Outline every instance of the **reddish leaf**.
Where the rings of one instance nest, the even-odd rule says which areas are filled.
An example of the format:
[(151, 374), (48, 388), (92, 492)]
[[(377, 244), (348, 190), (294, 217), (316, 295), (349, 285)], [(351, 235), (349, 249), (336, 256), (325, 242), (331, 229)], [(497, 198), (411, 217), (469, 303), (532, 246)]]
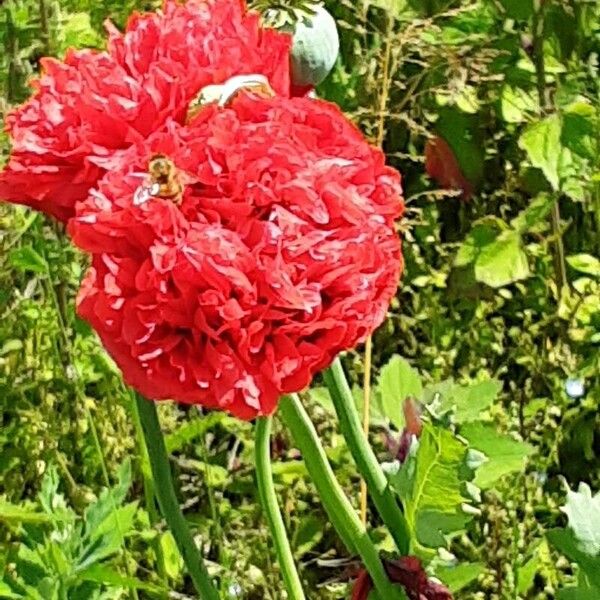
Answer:
[(425, 150), (425, 165), (427, 174), (439, 184), (442, 188), (462, 191), (462, 199), (467, 200), (473, 196), (473, 187), (465, 176), (455, 155), (449, 144), (442, 137), (434, 137), (428, 141)]
[[(420, 560), (412, 555), (391, 561), (384, 561), (386, 570), (390, 579), (394, 583), (400, 583), (406, 592), (409, 600), (453, 600), (452, 593), (444, 586), (429, 580)], [(372, 588), (372, 582), (366, 571), (362, 571), (357, 578), (353, 589), (352, 600), (366, 600)]]

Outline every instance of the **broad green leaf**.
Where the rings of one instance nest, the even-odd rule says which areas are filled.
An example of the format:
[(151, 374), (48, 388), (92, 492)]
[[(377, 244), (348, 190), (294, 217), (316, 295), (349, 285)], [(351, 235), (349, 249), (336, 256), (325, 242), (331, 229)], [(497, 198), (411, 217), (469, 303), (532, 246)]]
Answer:
[(559, 167), (562, 149), (561, 140), (561, 123), (560, 116), (555, 114), (528, 126), (519, 139), (519, 146), (526, 151), (530, 161), (534, 167), (541, 169), (554, 190), (558, 191), (560, 187)]
[(514, 19), (525, 20), (530, 18), (533, 13), (533, 4), (532, 0), (500, 0), (500, 4), (504, 7), (507, 16)]
[(506, 229), (506, 224), (495, 217), (488, 217), (478, 222), (476, 222), (464, 241), (458, 252), (453, 265), (457, 267), (462, 267), (476, 261), (482, 251), (496, 240), (502, 231)]
[(567, 494), (567, 500), (566, 504), (562, 509), (568, 517), (569, 524), (583, 551), (592, 556), (600, 555), (600, 492), (593, 496), (590, 487), (585, 483), (580, 483), (578, 491), (569, 490)]
[(561, 139), (563, 146), (580, 157), (595, 162), (598, 160), (599, 141), (598, 140), (598, 115), (595, 108), (590, 104), (586, 102), (575, 102), (564, 109), (563, 114), (563, 118), (562, 135)]
[(586, 254), (580, 254), (576, 255), (573, 255), (566, 258), (568, 264), (574, 269), (580, 272), (582, 272), (595, 277), (600, 277), (600, 260), (592, 255)]
[(184, 565), (182, 556), (178, 549), (173, 535), (169, 530), (160, 535), (159, 543), (161, 551), (160, 553), (160, 557), (162, 561), (164, 571), (168, 577), (174, 580), (179, 578), (182, 572)]
[(470, 114), (477, 113), (480, 107), (480, 104), (477, 95), (477, 88), (470, 86), (464, 86), (460, 91), (460, 93), (454, 99), (457, 107), (463, 112)]
[(470, 422), (478, 419), (483, 411), (490, 407), (493, 402), (502, 388), (502, 384), (496, 378), (467, 385), (455, 385), (448, 391), (446, 395), (442, 395), (440, 406), (442, 414), (452, 409), (455, 411), (455, 421), (460, 424)]
[(404, 428), (404, 418), (402, 406), (404, 401), (407, 397), (421, 398), (423, 391), (421, 379), (417, 371), (411, 367), (407, 360), (395, 354), (381, 370), (378, 386), (383, 412), (398, 429)]
[(578, 586), (578, 587), (571, 586), (557, 591), (557, 600), (598, 600), (600, 597), (600, 588), (595, 588)]
[(10, 264), (21, 271), (26, 272), (30, 272), (38, 274), (44, 274), (48, 273), (48, 265), (44, 258), (31, 246), (26, 246), (14, 249), (10, 252), (9, 259)]
[(539, 102), (534, 91), (528, 91), (522, 88), (508, 85), (504, 85), (501, 94), (501, 108), (503, 119), (509, 123), (523, 123), (528, 121), (531, 114), (536, 114), (539, 110)]
[(540, 223), (547, 224), (547, 218), (551, 211), (555, 200), (551, 195), (542, 193), (532, 200), (528, 207), (524, 210), (520, 212), (518, 216), (511, 222), (512, 227), (522, 234), (523, 234), (537, 227)]
[(448, 587), (453, 594), (455, 594), (472, 583), (484, 572), (485, 568), (484, 563), (461, 563), (454, 566), (446, 567), (437, 567), (434, 574)]
[(484, 454), (488, 460), (481, 466), (477, 470), (474, 483), (482, 489), (487, 489), (491, 487), (502, 477), (511, 473), (523, 471), (526, 459), (534, 452), (534, 448), (529, 444), (515, 440), (508, 436), (498, 433), (493, 426), (480, 423), (469, 423), (460, 428), (460, 435), (468, 440), (470, 447)]
[(551, 544), (571, 561), (577, 563), (591, 585), (600, 589), (600, 556), (590, 556), (582, 549), (579, 541), (576, 537), (572, 529), (554, 529), (547, 532), (546, 535)]
[(467, 447), (448, 430), (425, 425), (415, 457), (410, 457), (397, 474), (390, 477), (390, 482), (402, 499), (408, 524), (422, 546), (438, 547), (445, 543), (445, 534), (461, 530), (470, 518), (461, 508), (467, 501), (462, 492), (464, 481), (463, 476)]
[(495, 288), (501, 287), (529, 277), (530, 271), (527, 256), (524, 251), (520, 235), (514, 231), (506, 231), (493, 242), (483, 248), (475, 263), (475, 277), (479, 281)]

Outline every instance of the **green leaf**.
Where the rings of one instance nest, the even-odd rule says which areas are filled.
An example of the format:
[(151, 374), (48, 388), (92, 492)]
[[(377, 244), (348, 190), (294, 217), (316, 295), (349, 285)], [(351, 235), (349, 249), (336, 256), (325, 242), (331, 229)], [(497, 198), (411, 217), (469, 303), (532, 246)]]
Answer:
[(580, 483), (578, 491), (576, 492), (570, 489), (567, 494), (567, 500), (566, 504), (562, 509), (568, 517), (569, 525), (578, 541), (582, 550), (587, 554), (595, 556), (600, 554), (600, 492), (593, 496), (590, 487), (585, 483)]
[(455, 594), (469, 585), (473, 582), (484, 572), (485, 568), (484, 563), (476, 562), (478, 563), (461, 563), (454, 566), (449, 566), (437, 567), (434, 574), (448, 587), (453, 594)]
[(513, 19), (524, 20), (529, 19), (533, 13), (533, 4), (532, 0), (500, 0), (500, 3), (504, 8), (508, 17)]
[(207, 431), (220, 424), (226, 422), (229, 418), (224, 412), (213, 412), (208, 415), (192, 419), (180, 427), (174, 432), (164, 437), (167, 450), (169, 454), (181, 451), (186, 445), (199, 438), (205, 435)]
[(598, 158), (599, 143), (598, 138), (598, 116), (595, 108), (590, 103), (578, 101), (568, 106), (563, 110), (562, 144), (572, 152), (582, 158), (595, 162)]
[(527, 458), (534, 452), (534, 448), (529, 444), (515, 440), (505, 435), (498, 433), (493, 426), (480, 423), (469, 423), (460, 428), (460, 435), (468, 440), (470, 447), (484, 454), (488, 460), (481, 466), (477, 470), (474, 483), (482, 489), (487, 489), (491, 487), (500, 479), (506, 475), (516, 472), (522, 472)]
[(554, 190), (558, 191), (560, 186), (559, 167), (562, 150), (561, 139), (561, 122), (559, 114), (555, 114), (528, 126), (519, 139), (519, 145), (527, 154), (532, 165), (537, 168), (541, 169)]
[(40, 524), (52, 522), (56, 520), (53, 516), (46, 513), (30, 509), (1, 500), (0, 501), (0, 521), (11, 523), (19, 523)]
[(600, 277), (600, 260), (592, 255), (586, 254), (579, 254), (577, 255), (573, 255), (566, 258), (568, 264), (577, 271), (582, 272), (595, 277)]
[(44, 274), (48, 273), (48, 265), (44, 258), (31, 246), (25, 246), (11, 251), (9, 261), (12, 266), (23, 272), (32, 272), (38, 274)]
[(551, 211), (555, 201), (551, 195), (542, 193), (533, 199), (527, 208), (519, 213), (517, 217), (511, 221), (511, 226), (521, 234), (523, 234), (535, 228), (541, 224), (546, 224), (547, 218)]
[(463, 475), (467, 447), (449, 431), (426, 424), (423, 430), (416, 455), (405, 462), (398, 473), (390, 477), (390, 482), (399, 494), (403, 502), (408, 523), (421, 545), (432, 547), (445, 545), (445, 534), (462, 530), (470, 517), (461, 508), (467, 501), (462, 492), (464, 481)]
[(509, 123), (523, 123), (528, 121), (531, 114), (536, 114), (539, 110), (539, 102), (535, 93), (516, 86), (504, 85), (502, 89), (500, 102), (503, 119)]
[(309, 515), (302, 518), (298, 527), (294, 533), (292, 541), (292, 545), (294, 549), (294, 553), (297, 558), (300, 558), (310, 551), (320, 542), (323, 537), (324, 525), (323, 521), (319, 518), (313, 515)]
[(16, 599), (20, 599), (25, 598), (21, 595), (16, 593), (4, 582), (0, 581), (0, 598), (11, 600)]
[(390, 360), (381, 370), (378, 385), (378, 391), (380, 395), (382, 408), (388, 419), (399, 429), (404, 428), (404, 418), (402, 406), (404, 401), (407, 397), (421, 398), (423, 391), (421, 379), (418, 373), (405, 359), (398, 355), (394, 355)]
[(102, 565), (94, 565), (78, 573), (79, 580), (84, 581), (89, 581), (126, 589), (140, 589), (153, 594), (165, 594), (166, 590), (154, 585), (143, 582), (136, 578), (124, 576), (110, 567)]
[(530, 271), (527, 256), (524, 252), (520, 235), (514, 231), (505, 231), (495, 241), (489, 244), (482, 249), (475, 263), (475, 277), (479, 281), (495, 288), (501, 287), (529, 277)]
[(161, 549), (160, 556), (163, 564), (163, 568), (168, 577), (174, 580), (179, 578), (182, 572), (184, 565), (183, 559), (178, 549), (173, 535), (169, 530), (160, 535), (159, 541), (160, 549)]
[(133, 502), (110, 513), (97, 528), (90, 528), (87, 522), (84, 536), (84, 542), (77, 560), (77, 570), (84, 570), (93, 565), (98, 563), (115, 554), (123, 547), (124, 537), (132, 531), (134, 520), (138, 507), (138, 502)]
[(483, 249), (495, 241), (502, 230), (506, 229), (506, 225), (501, 220), (494, 217), (489, 217), (476, 222), (464, 241), (458, 252), (453, 265), (460, 268), (476, 261)]
[(591, 556), (581, 549), (580, 541), (576, 538), (572, 529), (554, 529), (547, 532), (546, 535), (551, 544), (571, 561), (577, 563), (591, 585), (600, 589), (600, 556)]
[(482, 412), (491, 406), (502, 388), (501, 382), (495, 379), (490, 379), (483, 381), (474, 383), (466, 386), (460, 385), (455, 385), (448, 391), (446, 395), (442, 395), (440, 406), (440, 411), (442, 414), (453, 408), (455, 415), (455, 421), (458, 423), (465, 423), (479, 419)]
[(73, 13), (62, 13), (60, 16), (60, 23), (55, 40), (56, 47), (55, 50), (58, 55), (62, 55), (68, 48), (84, 48), (93, 47), (100, 48), (103, 44), (102, 38), (91, 25), (90, 14), (83, 12), (77, 12)]

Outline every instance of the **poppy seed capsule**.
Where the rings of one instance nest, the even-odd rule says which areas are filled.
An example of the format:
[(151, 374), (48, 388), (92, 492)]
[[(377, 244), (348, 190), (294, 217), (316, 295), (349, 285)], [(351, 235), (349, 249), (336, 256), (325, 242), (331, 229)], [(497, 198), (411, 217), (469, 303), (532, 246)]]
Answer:
[(340, 42), (336, 22), (330, 13), (323, 6), (317, 5), (311, 8), (312, 14), (305, 12), (297, 12), (298, 18), (294, 29), (291, 56), (291, 79), (294, 86), (302, 87), (319, 85), (333, 69), (339, 53)]

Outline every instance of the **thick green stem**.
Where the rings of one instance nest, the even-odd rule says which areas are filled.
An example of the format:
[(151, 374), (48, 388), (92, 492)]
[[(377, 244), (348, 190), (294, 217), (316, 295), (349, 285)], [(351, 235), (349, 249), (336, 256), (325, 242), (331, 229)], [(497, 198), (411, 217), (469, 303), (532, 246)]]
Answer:
[(401, 555), (408, 555), (410, 544), (410, 533), (406, 520), (390, 487), (387, 479), (363, 431), (360, 419), (351, 390), (346, 379), (339, 357), (324, 374), (324, 378), (334, 404), (339, 421), (341, 430), (359, 471), (367, 484), (370, 495), (381, 517), (393, 538)]
[(378, 552), (352, 506), (345, 495), (332, 470), (315, 428), (297, 396), (285, 396), (280, 403), (280, 415), (291, 432), (295, 443), (302, 454), (307, 469), (318, 491), (325, 509), (333, 525), (349, 550), (358, 554), (370, 575), (380, 600), (404, 600), (405, 596), (402, 590), (391, 583), (380, 560)]
[(273, 483), (271, 464), (270, 441), (272, 421), (272, 417), (260, 417), (256, 423), (255, 448), (255, 457), (257, 482), (260, 499), (273, 539), (276, 553), (289, 600), (306, 600), (294, 561), (292, 552), (277, 500)]
[(219, 600), (219, 595), (211, 581), (203, 560), (195, 544), (188, 525), (183, 515), (178, 502), (173, 484), (169, 460), (159, 422), (155, 404), (136, 394), (136, 401), (138, 412), (144, 435), (155, 485), (155, 490), (159, 506), (168, 526), (171, 531), (201, 600)]

